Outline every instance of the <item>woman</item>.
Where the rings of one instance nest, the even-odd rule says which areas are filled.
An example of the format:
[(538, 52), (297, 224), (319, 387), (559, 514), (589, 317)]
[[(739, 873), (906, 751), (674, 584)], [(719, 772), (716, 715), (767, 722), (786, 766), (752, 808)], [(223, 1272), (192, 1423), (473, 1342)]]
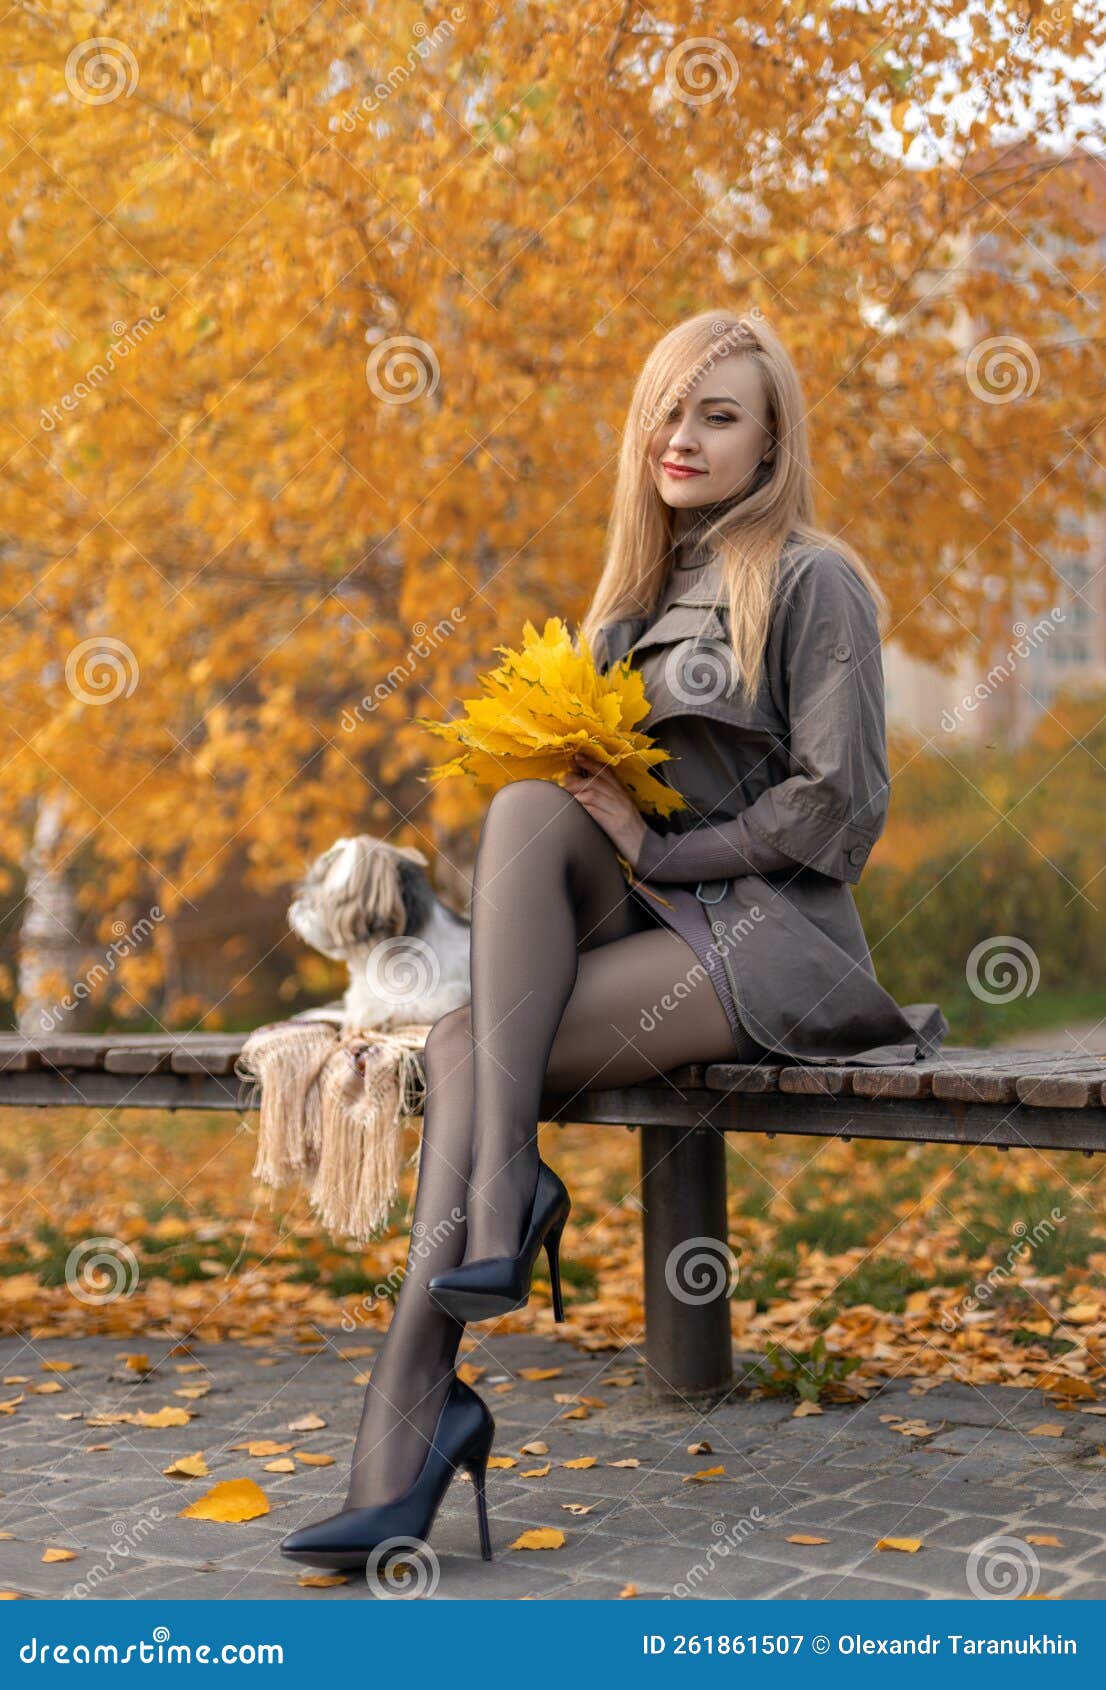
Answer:
[(653, 349), (637, 382), (624, 429), (606, 563), (583, 628), (602, 668), (629, 654), (641, 670), (651, 710), (641, 726), (673, 755), (658, 771), (689, 801), (663, 831), (647, 823), (613, 773), (586, 759), (563, 782), (516, 781), (493, 797), (480, 835), (472, 898), (471, 1003), (436, 1022), (426, 1044), (427, 1091), (412, 1236), (435, 1246), (411, 1253), (391, 1324), (368, 1387), (343, 1511), (288, 1536), (280, 1547), (291, 1557), (329, 1566), (361, 1565), (387, 1539), (424, 1538), (453, 1472), (464, 1464), (475, 1479), (482, 1552), (490, 1557), (482, 1480), (495, 1426), (484, 1403), (453, 1371), (464, 1324), (526, 1303), (536, 1253), (547, 1247), (556, 1318), (561, 1318), (556, 1249), (571, 1199), (536, 1150), (541, 1092), (630, 1085), (686, 1063), (785, 1057), (804, 1062), (904, 1062), (932, 1053), (949, 1029), (937, 1004), (898, 1006), (878, 983), (850, 890), (885, 823), (889, 799), (880, 643), (886, 601), (862, 560), (815, 528), (802, 390), (786, 349), (766, 323), (709, 311), (675, 327)]

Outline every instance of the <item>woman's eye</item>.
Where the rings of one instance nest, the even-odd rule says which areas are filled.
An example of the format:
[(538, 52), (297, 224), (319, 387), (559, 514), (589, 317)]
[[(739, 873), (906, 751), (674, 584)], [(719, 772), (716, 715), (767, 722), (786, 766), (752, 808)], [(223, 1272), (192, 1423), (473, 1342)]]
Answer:
[(728, 413), (712, 413), (708, 415), (708, 421), (732, 422), (738, 420)]

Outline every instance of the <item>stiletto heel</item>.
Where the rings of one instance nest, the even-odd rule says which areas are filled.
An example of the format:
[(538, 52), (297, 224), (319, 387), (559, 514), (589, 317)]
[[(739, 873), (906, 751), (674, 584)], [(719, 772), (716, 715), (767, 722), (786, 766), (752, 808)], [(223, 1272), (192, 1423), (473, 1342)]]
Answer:
[(393, 1537), (425, 1541), (443, 1497), (458, 1466), (462, 1464), (472, 1473), (476, 1490), (482, 1558), (491, 1560), (491, 1544), (486, 1511), (485, 1481), (488, 1458), (494, 1440), (495, 1422), (484, 1401), (454, 1373), (438, 1418), (431, 1446), (416, 1478), (408, 1489), (392, 1501), (374, 1506), (347, 1509), (295, 1531), (280, 1542), (281, 1553), (292, 1559), (335, 1568), (364, 1567), (375, 1547)]
[(486, 1451), (479, 1460), (475, 1459), (467, 1464), (472, 1478), (476, 1498), (482, 1558), (487, 1562), (493, 1559), (492, 1548), (486, 1506), (486, 1472), (488, 1455)]
[(428, 1281), (427, 1292), (434, 1303), (454, 1318), (463, 1321), (476, 1321), (495, 1317), (525, 1305), (529, 1297), (533, 1263), (544, 1242), (549, 1256), (555, 1320), (564, 1321), (556, 1248), (572, 1205), (568, 1190), (553, 1170), (540, 1159), (534, 1195), (520, 1250), (517, 1255), (480, 1258), (433, 1277)]
[(559, 1246), (564, 1227), (563, 1221), (555, 1232), (551, 1232), (546, 1238), (545, 1245), (548, 1262), (554, 1321), (562, 1323), (564, 1319), (559, 1264)]

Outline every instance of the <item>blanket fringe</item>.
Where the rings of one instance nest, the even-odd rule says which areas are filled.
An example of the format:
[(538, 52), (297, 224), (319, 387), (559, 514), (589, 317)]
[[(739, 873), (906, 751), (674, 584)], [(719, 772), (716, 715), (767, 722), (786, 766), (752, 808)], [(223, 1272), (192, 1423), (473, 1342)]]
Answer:
[(387, 1222), (400, 1180), (404, 1120), (421, 1114), (425, 1089), (421, 1054), (430, 1025), (412, 1024), (386, 1032), (341, 1030), (326, 1022), (290, 1022), (268, 1024), (251, 1033), (235, 1063), (235, 1073), (245, 1086), (238, 1107), (259, 1107), (260, 1123), (253, 1178), (274, 1188), (299, 1178), (305, 1186), (312, 1211), (330, 1231), (367, 1244)]

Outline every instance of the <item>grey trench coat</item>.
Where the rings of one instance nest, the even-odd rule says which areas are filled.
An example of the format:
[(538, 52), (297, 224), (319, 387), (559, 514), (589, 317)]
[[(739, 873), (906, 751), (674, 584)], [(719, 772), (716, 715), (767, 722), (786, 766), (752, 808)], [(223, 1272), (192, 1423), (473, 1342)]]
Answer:
[(749, 873), (698, 885), (741, 1019), (754, 1038), (774, 1054), (808, 1064), (900, 1064), (934, 1053), (949, 1030), (937, 1003), (899, 1005), (879, 983), (851, 889), (886, 823), (890, 797), (880, 636), (872, 596), (843, 558), (831, 548), (800, 547), (794, 535), (783, 550), (761, 684), (751, 705), (739, 697), (726, 605), (714, 606), (721, 589), (719, 560), (712, 557), (655, 621), (639, 615), (606, 623), (592, 644), (597, 665), (604, 670), (631, 652), (652, 709), (639, 725), (674, 754), (653, 772), (683, 793), (689, 807), (656, 826), (667, 831), (722, 823), (745, 811), (747, 825), (803, 866), (766, 874)]

